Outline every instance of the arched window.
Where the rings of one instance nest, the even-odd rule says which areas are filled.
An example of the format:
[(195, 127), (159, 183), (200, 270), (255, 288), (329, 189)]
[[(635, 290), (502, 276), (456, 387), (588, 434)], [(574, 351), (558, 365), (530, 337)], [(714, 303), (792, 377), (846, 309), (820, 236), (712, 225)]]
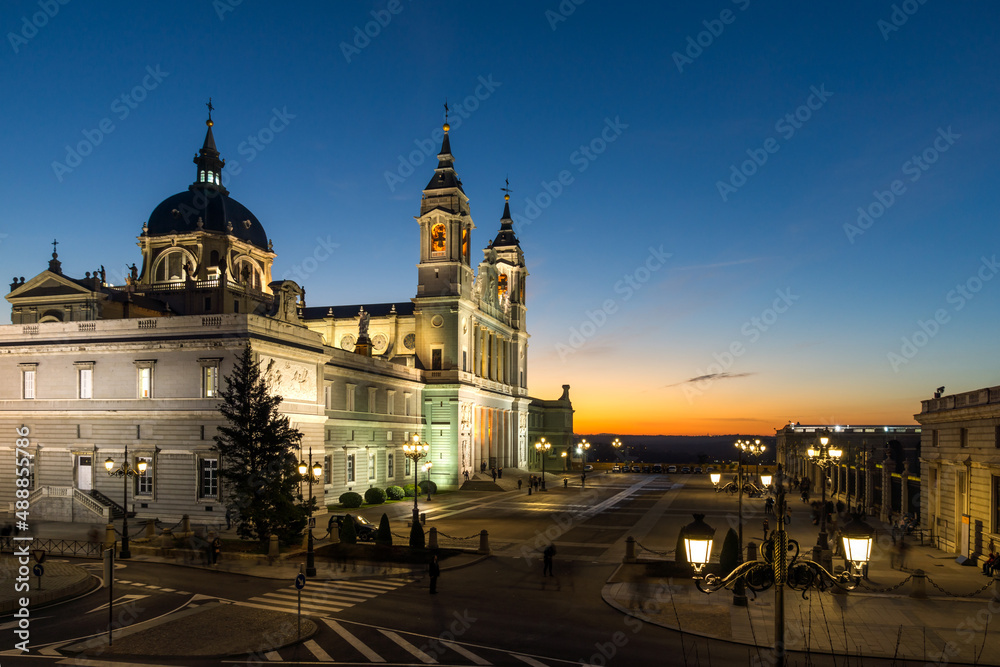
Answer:
[(498, 297), (502, 297), (507, 292), (508, 284), (508, 278), (506, 274), (501, 273), (498, 278)]
[(241, 283), (245, 283), (247, 287), (256, 290), (260, 290), (262, 282), (262, 273), (258, 264), (251, 258), (244, 256), (238, 258), (234, 265), (235, 274), (234, 278)]
[(154, 282), (179, 282), (187, 279), (189, 270), (193, 270), (194, 263), (192, 258), (182, 250), (178, 249), (168, 251), (160, 255), (155, 265), (153, 278)]
[(439, 254), (444, 254), (446, 241), (446, 229), (444, 223), (436, 223), (431, 230), (431, 253), (436, 255)]

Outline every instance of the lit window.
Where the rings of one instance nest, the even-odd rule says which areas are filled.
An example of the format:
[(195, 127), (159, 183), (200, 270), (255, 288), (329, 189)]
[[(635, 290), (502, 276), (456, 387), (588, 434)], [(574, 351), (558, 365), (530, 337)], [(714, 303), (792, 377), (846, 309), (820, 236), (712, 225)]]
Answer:
[(189, 259), (185, 253), (179, 250), (174, 250), (162, 254), (157, 261), (154, 273), (154, 281), (159, 282), (176, 282), (185, 280), (187, 277), (187, 270), (185, 265), (189, 263)]
[(347, 457), (346, 466), (346, 481), (349, 483), (353, 483), (355, 480), (355, 455), (350, 453)]
[(373, 453), (368, 454), (369, 480), (374, 480), (376, 477), (376, 455)]
[(205, 182), (206, 178), (204, 169), (199, 172), (199, 181), (201, 182)]
[(137, 385), (138, 397), (142, 399), (147, 399), (152, 398), (153, 376), (153, 367), (156, 360), (141, 360), (134, 362), (137, 368)]
[(79, 371), (79, 398), (84, 399), (88, 399), (92, 398), (93, 386), (93, 368), (81, 368)]
[(446, 229), (444, 223), (438, 223), (433, 226), (431, 230), (431, 252), (436, 255), (445, 253)]
[(405, 461), (404, 476), (409, 477), (411, 474), (411, 459), (406, 457)]
[(324, 483), (329, 485), (332, 481), (331, 475), (332, 469), (332, 457), (328, 455), (324, 457)]
[(387, 478), (392, 479), (395, 477), (394, 470), (394, 453), (387, 453)]

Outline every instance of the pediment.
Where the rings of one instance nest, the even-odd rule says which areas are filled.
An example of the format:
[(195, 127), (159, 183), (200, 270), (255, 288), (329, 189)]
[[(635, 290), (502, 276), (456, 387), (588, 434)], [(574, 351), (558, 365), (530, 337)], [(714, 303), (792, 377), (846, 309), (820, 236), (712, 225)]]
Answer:
[(49, 271), (44, 271), (18, 287), (7, 295), (8, 301), (23, 299), (58, 297), (77, 297), (93, 295), (94, 291), (65, 276)]

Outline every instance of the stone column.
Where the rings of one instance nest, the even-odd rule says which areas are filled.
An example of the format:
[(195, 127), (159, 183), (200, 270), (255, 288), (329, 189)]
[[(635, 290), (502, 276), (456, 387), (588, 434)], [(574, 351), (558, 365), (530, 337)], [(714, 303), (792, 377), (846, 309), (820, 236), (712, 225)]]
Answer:
[(905, 514), (909, 513), (909, 500), (908, 485), (909, 461), (906, 459), (902, 462), (900, 501), (901, 514), (905, 515)]
[(867, 515), (869, 510), (874, 509), (874, 474), (875, 466), (873, 449), (865, 456), (865, 486), (864, 505)]
[(880, 515), (880, 520), (888, 523), (891, 510), (892, 493), (891, 486), (891, 472), (894, 467), (894, 462), (891, 456), (887, 455), (882, 464), (882, 489)]

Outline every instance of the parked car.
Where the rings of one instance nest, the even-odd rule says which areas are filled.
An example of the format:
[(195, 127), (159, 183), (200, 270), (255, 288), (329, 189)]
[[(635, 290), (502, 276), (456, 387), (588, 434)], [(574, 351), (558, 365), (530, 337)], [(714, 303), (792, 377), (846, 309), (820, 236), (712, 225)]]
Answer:
[(631, 468), (631, 472), (636, 473), (642, 472), (641, 471), (641, 466), (639, 465), (633, 465)]
[(618, 464), (614, 464), (612, 467), (611, 472), (614, 473), (620, 473), (621, 471), (621, 466)]
[[(350, 515), (353, 520), (358, 541), (370, 542), (374, 542), (377, 534), (377, 526), (373, 525), (363, 517), (356, 515)], [(328, 528), (332, 533), (335, 523), (338, 530), (338, 535), (340, 529), (348, 515), (344, 514), (335, 514), (330, 516)]]
[(594, 466), (589, 464), (585, 464), (587, 465), (584, 465), (583, 470), (585, 472), (589, 472), (594, 470)]
[(692, 473), (691, 472), (691, 468), (687, 466), (685, 466), (681, 469), (681, 473), (686, 474)]
[(652, 466), (650, 465), (643, 465), (641, 470), (645, 473), (650, 473), (652, 470)]
[(677, 473), (678, 469), (676, 465), (672, 465), (668, 466), (667, 471), (669, 473)]
[(663, 472), (663, 466), (660, 464), (654, 464), (653, 467), (653, 473), (660, 474)]
[(698, 466), (694, 468), (694, 473), (699, 474), (701, 474), (703, 471), (702, 467)]

